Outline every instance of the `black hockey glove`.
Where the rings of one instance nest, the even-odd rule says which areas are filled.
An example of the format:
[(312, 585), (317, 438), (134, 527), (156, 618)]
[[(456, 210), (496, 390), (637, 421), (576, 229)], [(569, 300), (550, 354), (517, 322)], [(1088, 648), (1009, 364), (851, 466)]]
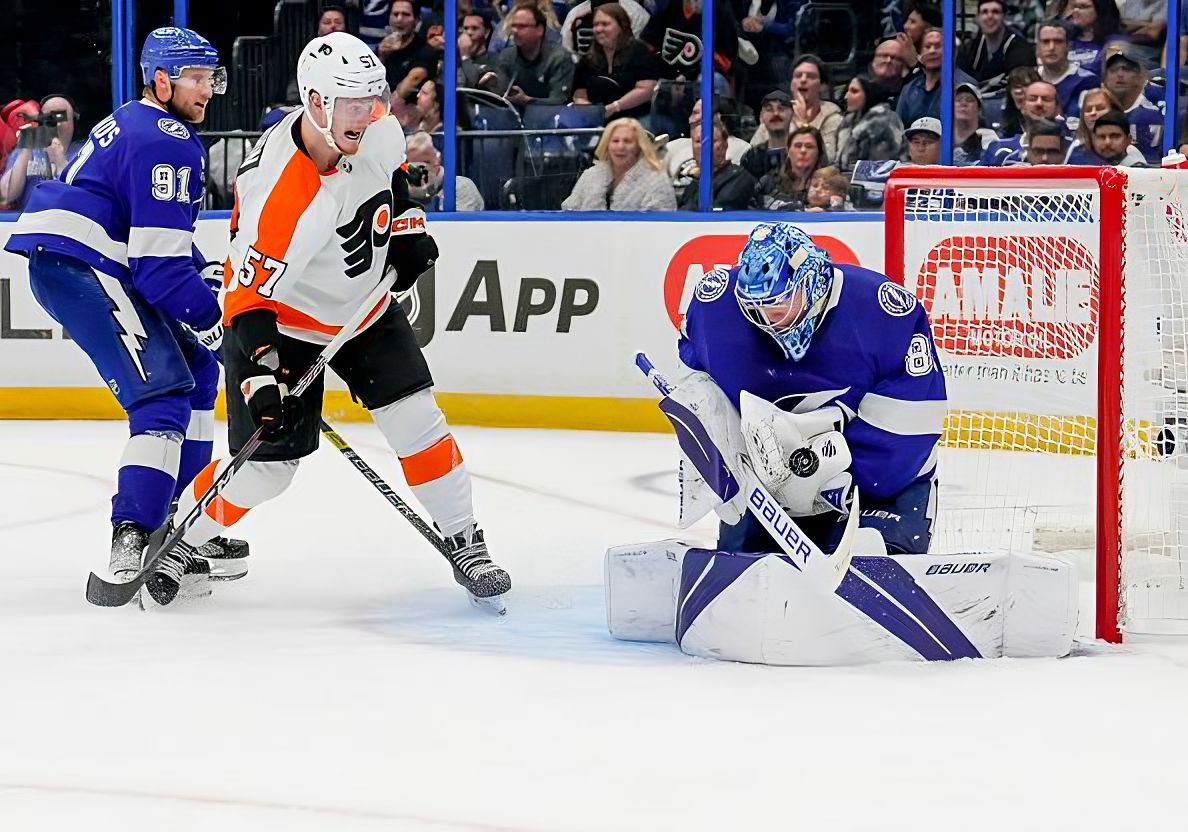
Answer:
[(304, 420), (304, 407), (299, 397), (289, 395), (287, 384), (279, 381), (275, 372), (266, 372), (270, 365), (279, 365), (274, 347), (266, 347), (264, 354), (256, 356), (255, 369), (262, 371), (242, 381), (240, 388), (248, 407), (249, 413), (254, 424), (264, 428), (264, 437), (273, 440), (285, 437), (295, 432)]
[(435, 240), (427, 233), (423, 208), (410, 200), (396, 199), (394, 209), (395, 218), (387, 251), (386, 267), (395, 269), (397, 276), (393, 289), (399, 293), (411, 289), (419, 277), (433, 266), (439, 253)]
[(280, 340), (274, 315), (262, 310), (254, 310), (235, 317), (232, 326), (249, 362), (240, 389), (248, 408), (250, 417), (256, 426), (264, 428), (264, 436), (271, 441), (293, 434), (305, 419), (305, 409), (299, 397), (290, 395), (284, 381), (286, 374), (280, 363), (280, 357), (276, 345)]

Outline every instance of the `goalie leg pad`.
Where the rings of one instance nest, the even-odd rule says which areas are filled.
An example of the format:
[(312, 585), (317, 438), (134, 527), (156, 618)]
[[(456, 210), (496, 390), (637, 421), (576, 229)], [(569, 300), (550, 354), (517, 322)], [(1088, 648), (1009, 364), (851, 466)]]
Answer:
[(605, 587), (608, 629), (612, 636), (620, 640), (649, 642), (674, 642), (677, 591), (680, 579), (681, 563), (689, 547), (677, 539), (618, 546), (607, 550), (605, 561)]
[(1000, 552), (954, 555), (857, 556), (836, 592), (825, 592), (792, 566), (785, 555), (739, 554), (690, 548), (682, 560), (675, 633), (682, 651), (692, 655), (748, 662), (787, 665), (840, 665), (895, 660), (932, 660), (1008, 656), (1060, 656), (1068, 653), (1075, 628), (1077, 588), (1075, 572), (1069, 564), (1054, 559)]

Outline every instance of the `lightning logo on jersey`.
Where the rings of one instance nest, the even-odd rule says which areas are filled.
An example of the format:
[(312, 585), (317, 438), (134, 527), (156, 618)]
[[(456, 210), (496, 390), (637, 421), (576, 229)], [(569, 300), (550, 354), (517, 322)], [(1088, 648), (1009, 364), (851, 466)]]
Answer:
[(113, 304), (112, 316), (119, 327), (121, 340), (141, 379), (147, 381), (147, 375), (142, 362), (141, 353), (148, 336), (143, 324), (139, 318), (122, 284), (115, 278), (100, 272), (94, 272), (108, 297)]

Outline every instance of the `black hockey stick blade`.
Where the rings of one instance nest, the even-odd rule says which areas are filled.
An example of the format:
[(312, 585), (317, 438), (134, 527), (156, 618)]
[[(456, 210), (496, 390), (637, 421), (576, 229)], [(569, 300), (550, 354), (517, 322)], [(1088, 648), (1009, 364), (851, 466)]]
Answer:
[(89, 575), (86, 591), (86, 598), (93, 605), (105, 607), (116, 607), (123, 606), (132, 601), (147, 579), (149, 573), (142, 573), (125, 583), (112, 583), (101, 578), (93, 572)]

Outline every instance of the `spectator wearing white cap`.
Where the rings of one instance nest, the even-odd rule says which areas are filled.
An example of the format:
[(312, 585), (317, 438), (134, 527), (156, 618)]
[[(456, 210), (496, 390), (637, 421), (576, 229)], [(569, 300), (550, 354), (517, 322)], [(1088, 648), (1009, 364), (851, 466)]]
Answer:
[(1048, 82), (1056, 87), (1060, 110), (1067, 116), (1077, 116), (1079, 112), (1079, 101), (1083, 93), (1098, 86), (1099, 82), (1095, 74), (1084, 69), (1077, 63), (1069, 60), (1069, 44), (1075, 38), (1076, 30), (1067, 20), (1051, 19), (1038, 25), (1036, 39), (1038, 65), (1037, 69), (1041, 80)]
[(958, 86), (955, 93), (954, 120), (954, 147), (953, 164), (957, 166), (967, 166), (977, 164), (986, 148), (1000, 137), (993, 129), (981, 126), (982, 101), (980, 92), (976, 85), (966, 83)]
[(939, 120), (931, 117), (922, 117), (914, 122), (905, 133), (907, 144), (905, 160), (914, 165), (939, 165), (942, 128)]

